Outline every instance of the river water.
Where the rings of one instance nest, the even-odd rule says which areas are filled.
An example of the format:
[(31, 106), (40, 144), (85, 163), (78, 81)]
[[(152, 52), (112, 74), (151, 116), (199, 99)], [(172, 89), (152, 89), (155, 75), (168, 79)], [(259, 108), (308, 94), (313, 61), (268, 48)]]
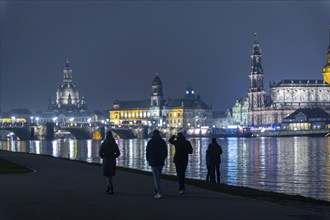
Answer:
[[(223, 150), (221, 168), (222, 181), (230, 185), (242, 186), (264, 190), (284, 193), (289, 194), (295, 194), (322, 200), (330, 201), (330, 137), (261, 137), (257, 138), (219, 138), (217, 142), (221, 145)], [(0, 141), (0, 149), (17, 152), (24, 152), (49, 155), (96, 163), (101, 163), (98, 152), (101, 142), (92, 140), (79, 140), (60, 139), (52, 141)], [(145, 159), (145, 149), (148, 139), (133, 139), (127, 140), (119, 139), (117, 141), (122, 155), (118, 159), (118, 166), (150, 171), (148, 164)], [(198, 179), (205, 179), (207, 171), (206, 169), (205, 152), (210, 141), (208, 138), (193, 138), (188, 140), (190, 140), (194, 149), (193, 155), (190, 155), (187, 171), (187, 177)], [(164, 173), (175, 175), (175, 167), (173, 163), (174, 146), (169, 144), (168, 145), (169, 154), (164, 169)]]

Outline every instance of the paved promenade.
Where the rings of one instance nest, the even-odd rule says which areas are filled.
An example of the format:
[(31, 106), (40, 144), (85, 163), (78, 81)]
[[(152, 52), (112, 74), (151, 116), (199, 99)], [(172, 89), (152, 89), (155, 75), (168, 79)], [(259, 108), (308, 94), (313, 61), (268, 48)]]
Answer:
[(329, 220), (330, 216), (318, 213), (312, 210), (305, 210), (253, 199), (230, 195), (211, 191), (188, 185), (186, 187), (186, 194), (179, 195), (177, 183), (169, 180), (162, 180), (164, 197), (160, 199), (153, 199), (153, 184), (151, 176), (122, 171), (118, 171), (114, 184), (115, 195), (109, 195), (104, 192), (106, 180), (102, 175), (101, 166), (61, 159), (37, 155), (0, 151), (0, 157), (20, 164), (35, 170), (35, 173), (17, 174), (6, 174), (0, 175), (0, 220), (40, 220), (46, 220), (119, 219), (151, 219), (155, 220), (164, 219), (244, 219), (290, 219), (294, 220), (301, 219), (305, 220), (310, 219), (316, 220), (325, 219)]

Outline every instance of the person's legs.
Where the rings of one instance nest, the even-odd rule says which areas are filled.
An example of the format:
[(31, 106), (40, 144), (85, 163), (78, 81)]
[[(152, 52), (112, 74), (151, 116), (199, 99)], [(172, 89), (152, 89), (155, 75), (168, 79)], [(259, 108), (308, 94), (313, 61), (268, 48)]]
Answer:
[(215, 182), (215, 165), (211, 165), (210, 168), (211, 166), (210, 173), (210, 180), (211, 182)]
[(113, 176), (108, 176), (107, 180), (108, 178), (108, 188), (107, 192), (110, 192), (108, 193), (113, 194)]
[(206, 181), (210, 181), (210, 169), (211, 169), (209, 165), (207, 167), (207, 172)]
[(220, 171), (220, 163), (216, 165), (215, 164), (215, 169), (217, 176), (217, 183), (220, 183), (220, 176), (221, 178), (220, 174), (221, 176)]
[(178, 176), (179, 185), (179, 189), (180, 191), (184, 191), (185, 189), (185, 183), (184, 185), (185, 179), (185, 174), (186, 166), (181, 164), (176, 164), (177, 178)]
[(160, 179), (161, 174), (163, 166), (157, 166), (153, 167), (150, 168), (152, 168), (153, 178), (155, 189), (156, 194), (161, 194)]
[(108, 185), (110, 188), (113, 187), (113, 177), (111, 176), (109, 176), (107, 177), (108, 181)]

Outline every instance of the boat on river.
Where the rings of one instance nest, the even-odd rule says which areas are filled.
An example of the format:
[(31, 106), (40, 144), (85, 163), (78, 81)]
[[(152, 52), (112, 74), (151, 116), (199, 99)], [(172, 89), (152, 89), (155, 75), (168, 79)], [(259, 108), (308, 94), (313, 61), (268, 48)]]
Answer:
[(214, 137), (218, 138), (225, 137), (252, 137), (253, 135), (250, 129), (251, 128), (246, 127), (234, 126), (229, 126), (226, 128), (203, 128), (203, 127), (195, 129), (188, 129), (185, 134), (189, 137), (207, 137), (211, 138)]

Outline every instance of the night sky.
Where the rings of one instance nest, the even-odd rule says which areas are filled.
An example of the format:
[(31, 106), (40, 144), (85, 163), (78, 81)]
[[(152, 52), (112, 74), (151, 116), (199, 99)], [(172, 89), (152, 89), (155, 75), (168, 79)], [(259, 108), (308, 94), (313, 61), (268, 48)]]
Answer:
[(157, 72), (163, 83), (164, 98), (183, 98), (186, 86), (192, 86), (205, 102), (212, 105), (214, 110), (224, 110), (233, 106), (236, 99), (247, 96), (249, 85), (250, 57), (255, 31), (262, 50), (265, 89), (268, 94), (270, 81), (278, 82), (284, 79), (322, 79), (322, 69), (326, 62), (326, 55), (329, 42), (329, 2), (313, 0), (307, 1), (138, 1), (84, 1), (80, 0), (62, 1), (0, 1), (0, 51), (0, 65), (1, 82), (0, 107), (2, 112), (20, 108), (27, 108), (34, 112), (47, 110), (48, 101), (51, 96), (55, 97), (58, 86), (62, 81), (64, 67), (68, 57), (73, 71), (73, 81), (77, 86), (81, 96), (85, 96), (90, 110), (105, 110), (110, 109), (114, 100), (134, 100), (149, 99), (151, 92), (151, 83)]

